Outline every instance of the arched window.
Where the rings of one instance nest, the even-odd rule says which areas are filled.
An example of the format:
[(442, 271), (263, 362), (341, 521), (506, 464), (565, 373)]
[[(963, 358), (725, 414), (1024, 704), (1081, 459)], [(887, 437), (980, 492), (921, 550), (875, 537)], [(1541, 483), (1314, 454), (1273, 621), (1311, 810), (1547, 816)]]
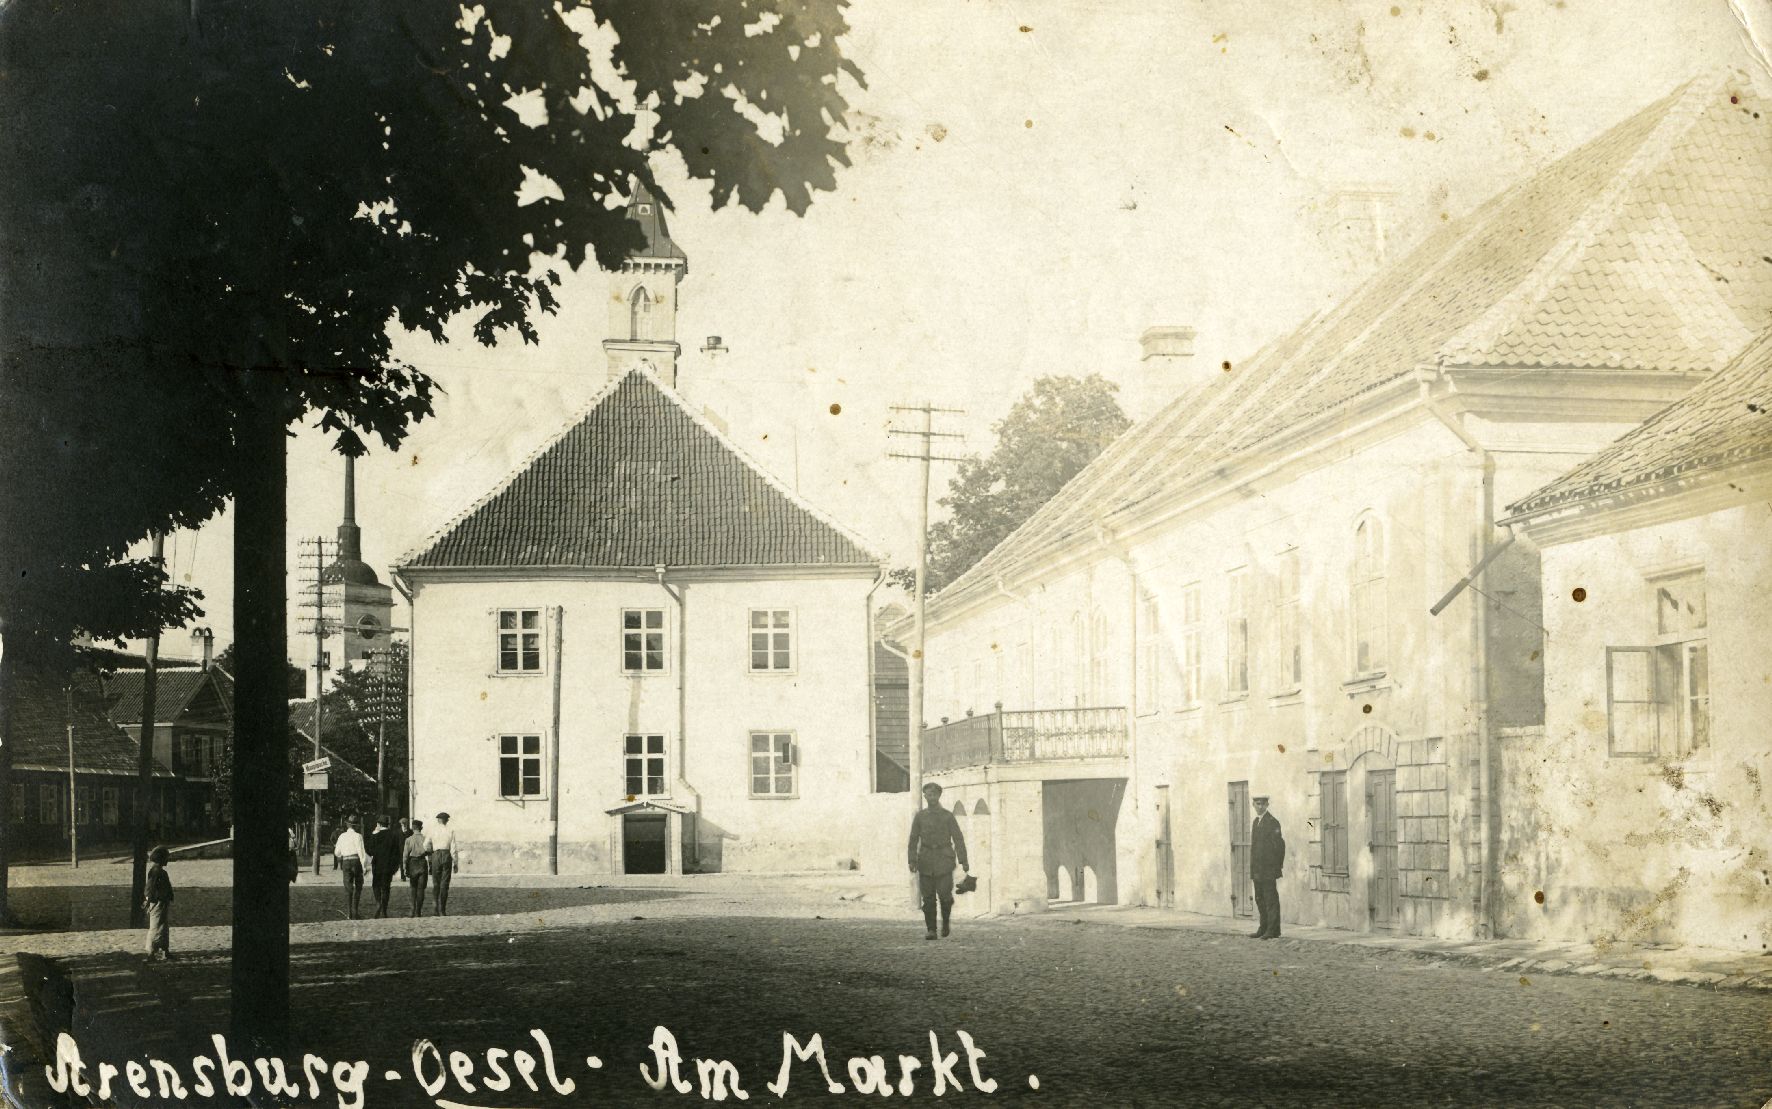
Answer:
[(643, 285), (635, 289), (630, 299), (630, 339), (634, 341), (651, 340), (651, 316), (653, 301)]
[(1386, 664), (1388, 629), (1384, 534), (1377, 517), (1367, 515), (1356, 525), (1351, 592), (1354, 666), (1356, 674), (1367, 674), (1382, 671)]

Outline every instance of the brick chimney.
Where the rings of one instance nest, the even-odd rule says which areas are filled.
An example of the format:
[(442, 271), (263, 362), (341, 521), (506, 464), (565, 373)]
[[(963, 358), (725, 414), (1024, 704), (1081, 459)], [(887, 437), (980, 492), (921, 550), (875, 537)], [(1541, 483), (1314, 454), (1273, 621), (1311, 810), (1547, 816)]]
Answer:
[(1190, 392), (1211, 377), (1196, 364), (1194, 353), (1196, 331), (1193, 327), (1178, 325), (1162, 325), (1147, 328), (1140, 337), (1141, 356), (1138, 364), (1121, 383), (1120, 402), (1127, 415), (1137, 423), (1147, 419), (1183, 393)]

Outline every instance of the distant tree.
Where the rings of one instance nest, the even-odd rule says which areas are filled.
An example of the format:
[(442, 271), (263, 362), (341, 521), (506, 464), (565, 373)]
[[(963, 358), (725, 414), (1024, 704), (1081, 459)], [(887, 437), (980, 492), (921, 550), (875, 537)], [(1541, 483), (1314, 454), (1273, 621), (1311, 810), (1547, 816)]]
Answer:
[[(1117, 387), (1097, 373), (1087, 377), (1049, 376), (1040, 378), (993, 428), (997, 443), (988, 456), (962, 461), (939, 505), (949, 510), (949, 516), (931, 525), (928, 535), (929, 565), (925, 588), (931, 592), (941, 589), (983, 558), (1052, 497), (1131, 424), (1114, 398)], [(913, 589), (914, 573), (895, 570), (894, 581)]]
[[(75, 506), (98, 485), (142, 506), (141, 535), (169, 516), (196, 523), (231, 496), (234, 515), (234, 625), (237, 638), (232, 1006), (236, 1036), (262, 1050), (279, 1050), (287, 1034), (286, 742), (286, 435), (310, 419), (353, 456), (376, 439), (391, 450), (432, 407), (432, 382), (391, 355), (391, 324), (444, 341), (450, 321), (465, 315), (478, 342), (535, 341), (534, 314), (555, 312), (561, 273), (594, 258), (613, 267), (641, 238), (621, 209), (633, 180), (670, 202), (654, 177), (651, 155), (675, 151), (693, 177), (712, 183), (713, 203), (760, 211), (778, 191), (797, 214), (846, 162), (841, 74), (861, 75), (842, 55), (845, 0), (597, 0), (483, 0), (473, 6), (334, 0), (15, 0), (0, 10), (0, 96), (8, 166), (0, 192), (9, 318), (3, 393), (27, 434), (0, 449), (23, 455), (73, 435), (92, 457), (47, 467), (49, 495)], [(610, 65), (599, 80), (581, 31), (599, 31)]]
[[(307, 696), (307, 673), (304, 669), (286, 661), (286, 698), (290, 700), (300, 699)], [(231, 642), (228, 646), (214, 656), (213, 662), (231, 675), (235, 673), (238, 663), (236, 648)]]

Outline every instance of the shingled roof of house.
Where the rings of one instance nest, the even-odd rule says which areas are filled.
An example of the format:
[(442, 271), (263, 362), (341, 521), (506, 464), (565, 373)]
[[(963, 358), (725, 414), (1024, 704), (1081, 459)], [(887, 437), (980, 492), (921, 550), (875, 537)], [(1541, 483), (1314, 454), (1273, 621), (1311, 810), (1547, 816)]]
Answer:
[[(216, 672), (199, 669), (157, 670), (155, 705), (156, 724), (174, 721), (205, 688), (213, 684), (222, 711), (228, 716), (232, 716), (232, 688), (216, 678)], [(103, 678), (109, 718), (118, 725), (135, 726), (141, 723), (145, 672), (140, 670), (119, 670)]]
[[(311, 699), (290, 702), (288, 706), (288, 718), (290, 727), (295, 734), (292, 738), (300, 745), (295, 752), (304, 763), (311, 753), (308, 745), (313, 743), (315, 728), (315, 702)], [(338, 753), (328, 745), (322, 743), (319, 749), (322, 756), (330, 759), (334, 773), (348, 773), (368, 783), (375, 783), (375, 777)]]
[(1509, 520), (1528, 518), (1595, 501), (1631, 501), (1660, 494), (1693, 478), (1772, 458), (1772, 329), (1768, 329), (1730, 364), (1688, 394), (1566, 474), (1509, 507)]
[(677, 568), (843, 565), (876, 568), (880, 560), (864, 542), (816, 511), (768, 475), (649, 373), (635, 368), (614, 382), (564, 432), (541, 448), (508, 479), (400, 563), (402, 572), (451, 567), (650, 568), (660, 565)]
[[(12, 765), (15, 770), (66, 772), (68, 768), (68, 698), (62, 688), (25, 676), (18, 676), (11, 703), (11, 739), (14, 745)], [(133, 776), (138, 773), (139, 746), (130, 736), (108, 718), (94, 683), (77, 682), (72, 704), (75, 768), (77, 773)], [(153, 777), (172, 777), (169, 770), (157, 761), (152, 764)]]
[(1174, 498), (1273, 454), (1276, 443), (1314, 427), (1332, 435), (1363, 398), (1426, 367), (1534, 372), (1597, 370), (1692, 372), (1718, 369), (1772, 321), (1772, 107), (1742, 74), (1730, 72), (1688, 83), (1459, 219), (1451, 221), (1349, 296), (1197, 393), (1185, 395), (1125, 433), (1005, 541), (938, 595), (937, 610), (1025, 570), (1047, 565), (1066, 544), (1094, 536), (1099, 521), (1154, 500)]

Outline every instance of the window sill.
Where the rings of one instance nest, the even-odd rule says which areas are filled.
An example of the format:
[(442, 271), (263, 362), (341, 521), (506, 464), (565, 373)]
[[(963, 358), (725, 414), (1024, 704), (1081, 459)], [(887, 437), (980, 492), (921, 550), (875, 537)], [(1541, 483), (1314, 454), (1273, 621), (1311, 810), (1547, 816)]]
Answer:
[(1221, 709), (1245, 706), (1249, 700), (1249, 695), (1246, 691), (1241, 693), (1228, 696), (1219, 700), (1218, 704)]
[(504, 671), (494, 670), (486, 675), (491, 679), (514, 679), (547, 677), (546, 670), (525, 671)]
[(767, 795), (750, 794), (748, 799), (758, 801), (788, 801), (800, 799), (798, 794), (788, 795), (773, 794)]
[(549, 798), (544, 794), (533, 794), (520, 796), (502, 795), (497, 799), (501, 802), (513, 804), (519, 807), (523, 807), (532, 802), (546, 802)]
[(1342, 684), (1342, 689), (1351, 698), (1367, 693), (1376, 692), (1393, 688), (1393, 683), (1384, 670), (1347, 679)]
[(1302, 688), (1295, 688), (1270, 695), (1268, 699), (1270, 705), (1280, 707), (1302, 704), (1303, 700)]

